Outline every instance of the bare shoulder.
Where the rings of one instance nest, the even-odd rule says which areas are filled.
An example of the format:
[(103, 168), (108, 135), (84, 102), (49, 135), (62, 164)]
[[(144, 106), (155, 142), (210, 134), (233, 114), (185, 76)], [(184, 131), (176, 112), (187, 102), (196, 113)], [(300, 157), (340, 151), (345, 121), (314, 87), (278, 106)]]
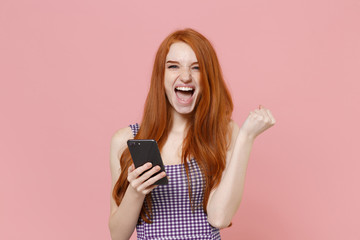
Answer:
[(133, 134), (131, 129), (130, 127), (126, 127), (118, 130), (114, 133), (111, 139), (111, 148), (117, 149), (119, 150), (125, 146), (123, 145), (126, 145), (127, 140), (133, 138)]
[(133, 138), (133, 134), (131, 129), (130, 127), (126, 127), (118, 130), (113, 134), (111, 139), (110, 154), (110, 166), (113, 177), (114, 175), (118, 175), (120, 168), (120, 164), (119, 160), (122, 153), (126, 147), (127, 145), (127, 140)]

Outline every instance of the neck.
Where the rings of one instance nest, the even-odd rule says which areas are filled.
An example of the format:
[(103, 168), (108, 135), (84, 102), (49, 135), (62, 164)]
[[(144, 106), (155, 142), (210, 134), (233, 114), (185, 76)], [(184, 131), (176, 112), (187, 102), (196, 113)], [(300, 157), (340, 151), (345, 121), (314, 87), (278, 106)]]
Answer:
[(187, 115), (181, 114), (176, 111), (173, 108), (172, 110), (172, 125), (170, 131), (171, 132), (177, 134), (185, 134), (187, 130), (187, 123), (190, 121), (191, 115)]

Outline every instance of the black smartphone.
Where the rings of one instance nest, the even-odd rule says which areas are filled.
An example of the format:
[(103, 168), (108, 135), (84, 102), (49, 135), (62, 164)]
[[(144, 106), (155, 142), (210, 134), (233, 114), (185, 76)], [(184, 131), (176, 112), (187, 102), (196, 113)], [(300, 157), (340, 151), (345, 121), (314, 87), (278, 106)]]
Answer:
[[(127, 143), (135, 168), (137, 168), (148, 162), (152, 162), (152, 167), (159, 166), (160, 166), (161, 170), (160, 170), (151, 176), (152, 177), (160, 173), (165, 170), (165, 169), (161, 156), (158, 146), (156, 141), (152, 139), (131, 139), (127, 141)], [(168, 184), (168, 179), (166, 176), (154, 183), (154, 185), (164, 185)], [(141, 174), (143, 174), (151, 169), (150, 167), (150, 169)]]

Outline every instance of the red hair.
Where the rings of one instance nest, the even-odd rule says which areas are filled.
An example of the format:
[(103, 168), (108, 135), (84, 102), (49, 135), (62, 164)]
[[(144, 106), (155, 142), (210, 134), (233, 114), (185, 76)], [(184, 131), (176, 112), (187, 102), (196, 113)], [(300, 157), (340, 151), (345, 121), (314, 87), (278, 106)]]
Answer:
[[(197, 105), (191, 115), (188, 125), (188, 131), (183, 143), (181, 162), (185, 165), (188, 183), (190, 182), (187, 160), (191, 157), (195, 158), (203, 174), (205, 181), (203, 207), (206, 213), (207, 204), (211, 190), (219, 185), (226, 162), (226, 153), (229, 146), (231, 136), (229, 126), (233, 109), (233, 103), (230, 94), (223, 78), (219, 62), (214, 49), (209, 41), (203, 35), (192, 29), (188, 28), (183, 30), (179, 30), (172, 33), (162, 42), (157, 52), (154, 63), (149, 92), (145, 104), (143, 116), (140, 129), (135, 139), (155, 139), (158, 143), (160, 151), (165, 144), (170, 128), (172, 119), (171, 112), (171, 106), (166, 96), (164, 85), (165, 61), (167, 55), (171, 44), (181, 41), (189, 45), (195, 53), (199, 64), (202, 89)], [(120, 204), (129, 184), (127, 178), (128, 168), (132, 165), (132, 160), (128, 148), (126, 148), (120, 158), (121, 175), (114, 187), (112, 195), (118, 205)], [(145, 199), (147, 204), (147, 208), (143, 205), (140, 215), (143, 220), (150, 223), (152, 214), (151, 207), (151, 194), (148, 194)], [(189, 197), (191, 203), (191, 190), (189, 185)]]

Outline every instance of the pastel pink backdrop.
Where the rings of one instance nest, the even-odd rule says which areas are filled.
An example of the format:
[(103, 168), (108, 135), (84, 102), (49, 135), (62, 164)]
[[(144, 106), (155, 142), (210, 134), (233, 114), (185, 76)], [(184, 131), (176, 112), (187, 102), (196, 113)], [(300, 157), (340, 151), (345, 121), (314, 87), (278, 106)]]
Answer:
[(359, 114), (360, 90), (360, 2), (356, 0), (305, 0), (206, 1), (114, 1), (74, 0), (56, 1), (34, 0), (1, 0), (0, 5), (0, 108), (1, 112), (0, 137), (0, 239), (110, 239), (108, 227), (110, 188), (109, 153), (111, 135), (117, 130), (141, 119), (143, 104), (148, 90), (150, 75), (155, 53), (160, 43), (167, 34), (179, 28), (192, 27), (210, 39), (216, 50), (235, 103), (234, 119), (240, 126), (250, 111), (262, 104), (271, 110), (277, 121), (276, 125), (256, 138), (250, 158), (242, 202), (230, 228), (221, 231), (222, 238), (251, 240), (360, 239), (359, 221), (360, 211)]

